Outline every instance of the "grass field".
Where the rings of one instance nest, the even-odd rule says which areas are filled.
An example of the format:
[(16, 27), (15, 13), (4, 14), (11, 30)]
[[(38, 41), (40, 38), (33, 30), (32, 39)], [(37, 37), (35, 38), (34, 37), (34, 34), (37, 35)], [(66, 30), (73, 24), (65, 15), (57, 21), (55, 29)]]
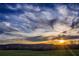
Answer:
[[(79, 50), (72, 50), (72, 52), (70, 52), (69, 50), (32, 51), (32, 50), (0, 50), (0, 56), (73, 56), (74, 55), (74, 56), (78, 56), (79, 55)], [(72, 52), (74, 52), (72, 53)]]
[[(75, 46), (74, 48), (71, 48), (71, 46), (67, 46), (67, 45), (55, 45), (53, 48), (56, 47), (56, 49), (52, 49), (50, 50), (50, 49), (47, 50), (45, 48), (44, 50), (39, 50), (39, 49), (37, 49), (39, 46), (38, 45), (27, 45), (28, 47), (31, 46), (31, 47), (33, 46), (33, 48), (27, 50), (27, 48), (26, 49), (22, 47), (27, 47), (22, 45), (22, 46), (18, 47), (18, 50), (15, 49), (15, 50), (11, 50), (10, 48), (9, 50), (8, 49), (6, 50), (5, 48), (4, 50), (0, 50), (0, 56), (79, 56), (79, 47), (78, 46), (79, 46), (79, 45), (78, 46), (77, 45), (72, 45), (72, 46)], [(8, 47), (12, 48), (11, 47), (17, 46), (16, 45), (8, 45)], [(45, 45), (44, 46), (42, 45), (41, 46), (43, 46), (42, 48), (40, 48), (40, 49), (43, 49), (45, 47)], [(24, 50), (20, 50), (21, 48), (23, 48)], [(76, 50), (75, 47), (78, 47)], [(38, 46), (37, 48), (36, 46)], [(35, 46), (36, 48), (34, 48)], [(7, 47), (7, 46), (4, 46)], [(46, 46), (47, 47), (47, 45)], [(48, 47), (49, 48), (49, 47)], [(34, 48), (34, 49), (33, 49)]]

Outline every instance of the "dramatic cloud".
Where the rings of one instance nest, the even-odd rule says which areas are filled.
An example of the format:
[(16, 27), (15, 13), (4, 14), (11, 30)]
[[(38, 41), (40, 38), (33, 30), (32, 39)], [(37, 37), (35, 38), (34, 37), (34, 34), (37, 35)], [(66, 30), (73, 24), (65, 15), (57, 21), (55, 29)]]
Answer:
[[(68, 8), (69, 7), (67, 4), (57, 5), (55, 3), (54, 7), (46, 6), (41, 6), (38, 4), (15, 4), (15, 6), (13, 5), (5, 4), (7, 9), (11, 11), (7, 11), (10, 13), (3, 14), (1, 13), (4, 17), (6, 20), (7, 21), (3, 21), (0, 23), (4, 25), (0, 25), (0, 29), (1, 28), (5, 27), (3, 26), (8, 27), (4, 29), (6, 30), (7, 29), (11, 29), (7, 31), (3, 31), (6, 33), (7, 32), (13, 34), (11, 33), (16, 34), (17, 34), (17, 32), (22, 35), (25, 36), (40, 36), (40, 35), (44, 36), (48, 36), (52, 34), (57, 34), (57, 35), (62, 33), (63, 31), (67, 31), (66, 35), (69, 31), (70, 34), (72, 29), (73, 31), (71, 32), (75, 32), (74, 28), (75, 29), (78, 29), (78, 27), (79, 29), (78, 24), (79, 26), (78, 21), (79, 23), (78, 18), (79, 20), (78, 15), (78, 11), (75, 11)], [(78, 32), (78, 30), (75, 31)], [(24, 33), (26, 34), (21, 34)]]

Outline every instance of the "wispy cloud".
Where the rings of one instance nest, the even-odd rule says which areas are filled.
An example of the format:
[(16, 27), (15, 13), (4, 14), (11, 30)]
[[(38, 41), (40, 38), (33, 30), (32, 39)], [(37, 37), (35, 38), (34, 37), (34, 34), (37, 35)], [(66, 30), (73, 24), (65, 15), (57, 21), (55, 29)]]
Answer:
[[(18, 13), (18, 12), (14, 14), (9, 13), (11, 14), (6, 14), (5, 17), (8, 21), (3, 23), (5, 23), (5, 25), (10, 26), (10, 27), (18, 30), (18, 32), (23, 32), (24, 33), (25, 31), (26, 35), (28, 33), (29, 34), (30, 33), (32, 35), (39, 35), (37, 36), (41, 35), (45, 34), (43, 35), (47, 34), (46, 35), (48, 34), (49, 36), (51, 33), (54, 34), (58, 34), (64, 31), (70, 31), (72, 27), (71, 27), (73, 22), (77, 22), (78, 16), (77, 18), (78, 13), (79, 12), (68, 9), (66, 5), (59, 5), (58, 7), (58, 5), (54, 7), (56, 9), (51, 8), (53, 7), (49, 8), (45, 7), (40, 7), (39, 5), (27, 4), (16, 4), (16, 6), (14, 7), (10, 5), (7, 5), (7, 8), (13, 10), (18, 11), (16, 10), (20, 10), (23, 12), (19, 14)], [(57, 19), (56, 20), (56, 21), (53, 20)]]

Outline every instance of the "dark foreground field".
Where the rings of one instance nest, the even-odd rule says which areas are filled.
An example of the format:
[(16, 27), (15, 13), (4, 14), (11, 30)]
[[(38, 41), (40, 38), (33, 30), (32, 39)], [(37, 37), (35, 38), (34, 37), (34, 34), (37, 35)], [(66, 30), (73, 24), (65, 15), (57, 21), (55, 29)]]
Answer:
[(79, 50), (72, 50), (72, 52), (68, 50), (53, 50), (49, 51), (51, 50), (47, 51), (37, 51), (25, 50), (0, 50), (0, 56), (79, 56)]
[(0, 45), (0, 56), (79, 56), (79, 45), (67, 45), (69, 46), (65, 45), (67, 46), (63, 45), (59, 45), (57, 46), (51, 45), (41, 44), (37, 44), (33, 45), (33, 44), (28, 45), (20, 44), (9, 44), (11, 45), (7, 44), (9, 45)]

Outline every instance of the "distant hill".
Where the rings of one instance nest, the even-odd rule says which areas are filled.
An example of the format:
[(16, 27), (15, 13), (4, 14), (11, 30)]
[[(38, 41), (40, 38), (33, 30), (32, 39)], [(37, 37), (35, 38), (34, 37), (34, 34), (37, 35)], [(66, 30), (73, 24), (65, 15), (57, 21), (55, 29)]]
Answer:
[(56, 48), (51, 45), (45, 44), (7, 44), (5, 45), (0, 45), (0, 50), (49, 50), (54, 49)]

